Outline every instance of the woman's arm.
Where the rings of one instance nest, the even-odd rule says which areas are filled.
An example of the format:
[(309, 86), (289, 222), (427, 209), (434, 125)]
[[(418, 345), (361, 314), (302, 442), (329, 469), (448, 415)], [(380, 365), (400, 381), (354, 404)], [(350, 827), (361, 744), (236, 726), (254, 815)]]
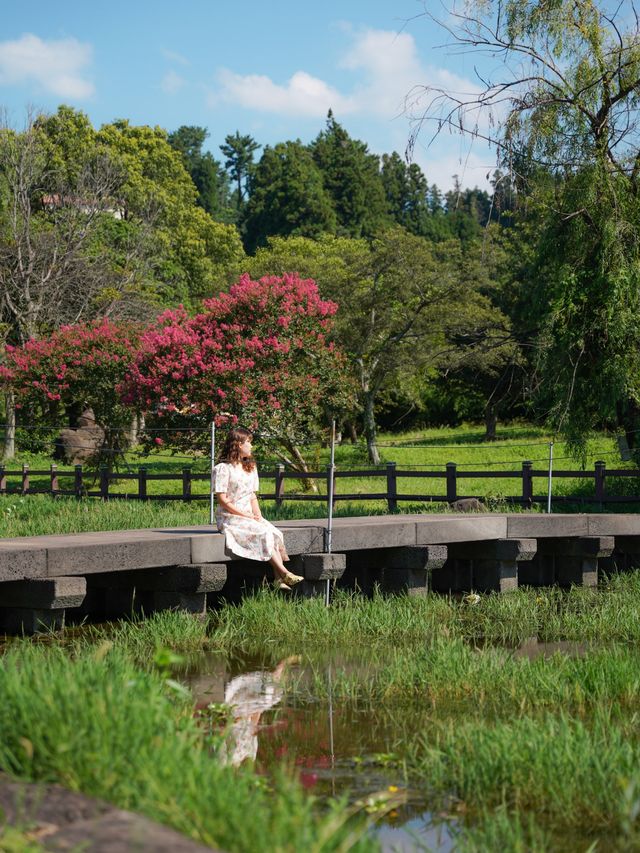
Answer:
[(259, 505), (257, 497), (254, 492), (251, 497), (251, 505), (254, 517), (258, 520), (262, 520), (262, 514)]
[[(246, 518), (253, 519), (256, 517), (254, 514), (246, 513), (240, 510), (233, 504), (228, 499), (227, 493), (223, 492), (216, 492), (216, 498), (225, 511), (231, 514)], [(253, 502), (252, 507), (253, 509)]]

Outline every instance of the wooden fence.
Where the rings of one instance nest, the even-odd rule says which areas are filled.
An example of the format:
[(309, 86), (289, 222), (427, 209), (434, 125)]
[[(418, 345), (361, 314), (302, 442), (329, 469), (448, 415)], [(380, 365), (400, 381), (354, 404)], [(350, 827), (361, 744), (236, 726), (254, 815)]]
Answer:
[[(386, 500), (389, 512), (396, 511), (400, 502), (452, 502), (458, 499), (484, 496), (460, 493), (461, 481), (468, 479), (516, 479), (521, 481), (520, 495), (504, 497), (505, 501), (529, 506), (547, 502), (547, 495), (534, 495), (533, 479), (543, 479), (548, 483), (548, 470), (534, 469), (532, 463), (524, 461), (520, 470), (497, 471), (493, 470), (459, 470), (455, 463), (448, 463), (443, 470), (428, 471), (399, 469), (396, 463), (390, 462), (383, 468), (352, 470), (334, 470), (334, 502)], [(187, 466), (179, 473), (150, 473), (146, 467), (140, 467), (136, 473), (110, 472), (106, 467), (96, 471), (85, 471), (80, 464), (69, 470), (59, 470), (55, 464), (47, 470), (30, 470), (27, 464), (21, 470), (11, 471), (0, 465), (0, 495), (48, 494), (54, 496), (95, 497), (103, 499), (164, 500), (192, 501), (209, 499), (209, 494), (192, 494), (192, 484), (197, 481), (209, 481), (209, 473), (195, 473)], [(593, 470), (553, 470), (552, 478), (592, 480), (594, 484), (593, 496), (552, 496), (553, 503), (627, 503), (640, 502), (640, 495), (611, 495), (606, 491), (607, 477), (640, 478), (640, 469), (606, 469), (605, 462), (597, 461)], [(274, 480), (274, 491), (260, 494), (261, 499), (274, 500), (279, 507), (285, 501), (327, 501), (327, 494), (286, 492), (286, 481), (299, 481), (303, 478), (300, 472), (277, 465), (274, 469), (260, 472), (261, 480)], [(338, 481), (364, 478), (383, 478), (385, 490), (373, 493), (343, 492), (338, 490)], [(403, 493), (399, 488), (400, 481), (412, 478), (430, 483), (436, 480), (445, 480), (445, 493)], [(156, 481), (181, 482), (180, 492), (171, 494), (149, 493), (149, 483)], [(326, 471), (306, 472), (303, 479), (324, 481), (328, 487), (331, 470), (329, 466)], [(121, 482), (132, 481), (132, 491), (115, 492), (110, 488), (114, 482)], [(31, 487), (31, 477), (47, 479), (47, 487)], [(73, 482), (71, 487), (61, 488), (62, 479)], [(9, 486), (9, 480), (19, 480), (15, 486)]]

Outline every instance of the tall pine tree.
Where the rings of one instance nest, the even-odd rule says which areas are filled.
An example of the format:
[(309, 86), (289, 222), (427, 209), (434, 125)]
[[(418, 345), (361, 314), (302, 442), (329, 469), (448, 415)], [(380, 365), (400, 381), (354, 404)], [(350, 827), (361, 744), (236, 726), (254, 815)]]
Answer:
[(343, 127), (336, 120), (329, 110), (326, 126), (310, 146), (314, 161), (322, 173), (324, 185), (332, 200), (337, 220), (337, 231), (339, 235), (355, 237), (370, 236), (392, 221), (388, 213), (384, 187), (380, 173), (378, 157), (369, 153), (367, 145), (361, 141), (352, 139)]
[(248, 252), (253, 252), (257, 247), (265, 245), (268, 237), (294, 235), (317, 237), (324, 233), (336, 233), (336, 216), (329, 195), (324, 187), (322, 175), (307, 148), (298, 140), (278, 144), (274, 147), (266, 147), (252, 179), (252, 193), (246, 208), (244, 222), (245, 244)]

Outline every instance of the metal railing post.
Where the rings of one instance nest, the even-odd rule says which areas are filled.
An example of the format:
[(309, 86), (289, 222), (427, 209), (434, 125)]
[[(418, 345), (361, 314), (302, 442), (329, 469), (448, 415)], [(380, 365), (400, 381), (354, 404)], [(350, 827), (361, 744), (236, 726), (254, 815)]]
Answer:
[(211, 425), (210, 440), (210, 479), (209, 524), (213, 526), (215, 521), (215, 511), (214, 478), (215, 456), (215, 421), (212, 421)]
[[(335, 460), (335, 419), (332, 420), (331, 435), (330, 461), (328, 481), (328, 520), (326, 532), (325, 547), (325, 552), (330, 554), (332, 547), (333, 506), (334, 490)], [(325, 605), (329, 607), (330, 591), (330, 580), (327, 578), (325, 590)]]

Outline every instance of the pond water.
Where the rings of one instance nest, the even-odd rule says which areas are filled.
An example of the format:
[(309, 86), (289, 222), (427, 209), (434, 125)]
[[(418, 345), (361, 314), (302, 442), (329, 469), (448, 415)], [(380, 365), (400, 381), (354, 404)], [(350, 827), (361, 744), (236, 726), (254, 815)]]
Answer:
[[(361, 705), (332, 699), (332, 679), (337, 671), (365, 676), (372, 673), (372, 665), (360, 651), (304, 660), (297, 656), (269, 660), (241, 655), (227, 657), (213, 653), (198, 655), (179, 676), (192, 691), (198, 708), (211, 727), (220, 729), (219, 705), (231, 707), (230, 736), (223, 755), (230, 764), (252, 763), (258, 772), (268, 775), (284, 763), (293, 768), (304, 787), (318, 797), (347, 796), (350, 803), (364, 807), (375, 820), (372, 829), (385, 851), (431, 850), (441, 853), (455, 849), (456, 823), (454, 801), (443, 804), (441, 798), (431, 798), (424, 784), (419, 790), (412, 787), (403, 770), (402, 743), (406, 744), (425, 727), (432, 712), (427, 708)], [(533, 637), (507, 652), (517, 657), (548, 657), (555, 654), (582, 655), (588, 650), (586, 644), (562, 642), (544, 643)], [(318, 679), (322, 680), (321, 698), (313, 698)]]
[[(214, 655), (204, 655), (180, 676), (194, 693), (197, 708), (202, 710), (223, 703), (233, 709), (229, 740), (224, 753), (225, 760), (233, 764), (251, 761), (259, 773), (269, 774), (284, 763), (294, 768), (302, 786), (320, 798), (347, 795), (350, 803), (361, 805), (375, 820), (372, 829), (385, 851), (431, 850), (443, 853), (454, 849), (455, 821), (442, 813), (433, 811), (428, 795), (409, 786), (402, 768), (402, 755), (398, 755), (399, 729), (420, 731), (420, 713), (386, 709), (379, 711), (352, 703), (333, 702), (331, 698), (331, 679), (334, 662), (327, 662), (324, 668), (328, 698), (315, 701), (295, 701), (295, 690), (290, 693), (284, 685), (311, 681), (311, 674), (296, 657), (267, 662), (248, 658), (226, 658)], [(360, 668), (357, 663), (342, 660), (341, 668)], [(314, 664), (314, 679), (318, 678), (318, 665)]]

